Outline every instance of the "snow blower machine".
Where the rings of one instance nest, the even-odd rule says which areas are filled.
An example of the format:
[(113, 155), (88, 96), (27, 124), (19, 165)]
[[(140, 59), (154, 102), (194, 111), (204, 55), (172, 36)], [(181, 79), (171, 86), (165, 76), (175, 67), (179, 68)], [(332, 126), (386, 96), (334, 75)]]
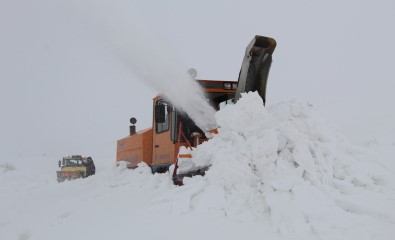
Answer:
[[(191, 158), (191, 154), (179, 154), (180, 148), (185, 147), (190, 148), (195, 147), (203, 142), (208, 140), (205, 133), (200, 129), (188, 115), (178, 110), (169, 102), (161, 96), (156, 96), (153, 100), (153, 113), (152, 128), (147, 129), (136, 132), (136, 119), (131, 117), (130, 135), (117, 141), (117, 147), (116, 164), (118, 165), (122, 162), (126, 162), (128, 168), (136, 168), (140, 162), (144, 162), (151, 167), (153, 173), (162, 173), (168, 171), (170, 166), (174, 164), (172, 176), (175, 184), (182, 185), (182, 178), (199, 174), (203, 176), (208, 167), (181, 174), (177, 173), (178, 163), (178, 158)], [(200, 80), (196, 80), (202, 88), (210, 104), (218, 111), (221, 104), (234, 103), (241, 97), (241, 93), (253, 91), (257, 91), (265, 104), (266, 100), (266, 88), (268, 76), (272, 61), (272, 55), (276, 46), (276, 41), (272, 38), (261, 36), (255, 36), (247, 47), (239, 75), (238, 81)], [(209, 133), (211, 134), (216, 133), (216, 128)]]

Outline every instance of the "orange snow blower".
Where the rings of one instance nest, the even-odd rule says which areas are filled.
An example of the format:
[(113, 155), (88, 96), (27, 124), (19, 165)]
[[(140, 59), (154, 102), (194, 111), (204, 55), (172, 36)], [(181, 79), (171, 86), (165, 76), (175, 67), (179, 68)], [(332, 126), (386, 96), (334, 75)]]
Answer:
[[(178, 153), (181, 146), (190, 147), (195, 147), (208, 139), (203, 131), (197, 127), (193, 120), (186, 114), (178, 110), (169, 102), (161, 96), (156, 96), (153, 100), (153, 111), (152, 128), (147, 129), (136, 132), (136, 119), (131, 117), (130, 135), (117, 141), (117, 149), (116, 162), (118, 166), (122, 162), (126, 162), (128, 168), (136, 168), (140, 162), (144, 162), (150, 166), (153, 173), (162, 173), (168, 171), (170, 165), (175, 164), (173, 179), (175, 184), (182, 185), (182, 177), (198, 174), (203, 175), (206, 169), (202, 169), (186, 174), (177, 174)], [(272, 60), (272, 55), (276, 45), (276, 41), (272, 38), (260, 36), (255, 36), (251, 42), (247, 47), (239, 75), (238, 81), (200, 80), (196, 80), (202, 88), (210, 104), (217, 110), (224, 105), (235, 102), (241, 97), (241, 93), (252, 91), (257, 91), (262, 98), (264, 103), (266, 102), (266, 88), (268, 76)], [(190, 156), (180, 156), (185, 158)]]

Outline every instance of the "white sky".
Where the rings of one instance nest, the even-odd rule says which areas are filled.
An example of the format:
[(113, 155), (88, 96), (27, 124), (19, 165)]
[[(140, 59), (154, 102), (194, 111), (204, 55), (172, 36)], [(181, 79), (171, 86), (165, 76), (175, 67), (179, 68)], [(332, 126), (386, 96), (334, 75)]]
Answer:
[[(148, 36), (161, 48), (165, 49), (186, 66), (197, 68), (199, 79), (222, 79), (237, 80), (245, 48), (255, 34), (276, 38), (278, 44), (269, 78), (267, 94), (268, 105), (281, 101), (292, 99), (309, 102), (316, 106), (330, 124), (355, 141), (385, 136), (395, 138), (394, 83), (395, 2), (391, 1), (363, 1), (359, 0), (339, 1), (186, 1), (118, 1), (0, 0), (0, 156), (20, 154), (48, 154), (58, 156), (69, 154), (84, 154), (115, 159), (115, 148), (116, 140), (128, 135), (129, 117), (136, 116), (138, 129), (150, 127), (152, 112), (151, 101), (156, 92), (150, 85), (134, 75), (134, 70), (114, 53), (110, 39), (125, 37), (133, 47), (141, 43), (141, 39)], [(118, 35), (113, 35), (112, 28), (117, 28)]]

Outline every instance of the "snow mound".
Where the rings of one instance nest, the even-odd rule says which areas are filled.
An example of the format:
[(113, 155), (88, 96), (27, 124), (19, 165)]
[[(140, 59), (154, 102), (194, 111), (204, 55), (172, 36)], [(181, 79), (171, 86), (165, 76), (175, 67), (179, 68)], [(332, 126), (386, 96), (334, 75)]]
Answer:
[[(56, 239), (126, 239), (134, 238), (153, 239), (201, 239), (203, 233), (210, 239), (317, 239), (327, 240), (342, 239), (368, 239), (391, 240), (395, 234), (395, 167), (393, 159), (395, 154), (394, 139), (389, 139), (386, 144), (374, 141), (365, 146), (352, 145), (343, 137), (327, 126), (311, 105), (292, 101), (277, 104), (269, 108), (264, 108), (261, 98), (255, 93), (244, 94), (236, 105), (229, 105), (215, 115), (220, 126), (218, 134), (192, 151), (193, 157), (190, 162), (180, 161), (180, 170), (211, 166), (204, 176), (184, 178), (184, 186), (174, 186), (171, 172), (152, 175), (151, 168), (142, 162), (137, 169), (127, 169), (125, 164), (115, 168), (113, 159), (95, 157), (96, 174), (87, 178), (57, 183), (56, 178), (58, 156), (31, 156), (23, 154), (15, 159), (3, 155), (0, 164), (0, 239), (27, 239), (31, 240)], [(175, 228), (176, 234), (165, 234)], [(9, 171), (16, 165), (17, 171)]]
[[(339, 231), (334, 234), (342, 239), (353, 238), (357, 235), (365, 239), (362, 228), (358, 228), (356, 216), (362, 214), (369, 219), (366, 224), (377, 221), (383, 226), (395, 223), (395, 212), (391, 206), (395, 202), (388, 199), (388, 194), (395, 197), (393, 189), (387, 188), (391, 175), (389, 171), (375, 162), (364, 160), (362, 156), (368, 150), (351, 145), (344, 137), (337, 134), (320, 119), (313, 106), (292, 101), (278, 104), (269, 108), (264, 108), (262, 100), (257, 93), (247, 93), (234, 105), (229, 105), (215, 115), (220, 128), (218, 134), (192, 151), (193, 159), (181, 161), (179, 169), (181, 172), (206, 166), (211, 166), (204, 177), (196, 177), (184, 180), (186, 187), (195, 186), (199, 189), (191, 198), (190, 210), (217, 210), (231, 218), (244, 221), (253, 221), (257, 219), (265, 219), (273, 223), (282, 235), (301, 237), (319, 235), (324, 238), (330, 232), (333, 240), (333, 231)], [(353, 231), (346, 230), (353, 227)]]

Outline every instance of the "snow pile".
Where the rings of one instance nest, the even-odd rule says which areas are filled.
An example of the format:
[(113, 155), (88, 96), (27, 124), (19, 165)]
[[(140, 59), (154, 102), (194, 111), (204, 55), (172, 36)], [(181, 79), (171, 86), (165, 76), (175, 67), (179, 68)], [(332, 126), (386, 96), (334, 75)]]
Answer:
[[(56, 183), (59, 156), (26, 156), (22, 154), (19, 158), (2, 157), (0, 164), (0, 239), (58, 240), (69, 239), (186, 239), (201, 239), (203, 234), (210, 239), (320, 239), (326, 240), (343, 239), (368, 239), (391, 240), (395, 234), (395, 171), (393, 138), (385, 146), (375, 141), (367, 147), (350, 145), (343, 137), (334, 133), (317, 115), (312, 106), (295, 102), (281, 103), (266, 109), (262, 107), (262, 101), (256, 93), (244, 94), (236, 105), (229, 105), (216, 114), (216, 119), (220, 125), (219, 134), (193, 151), (193, 159), (189, 162), (180, 162), (180, 169), (211, 165), (205, 176), (196, 176), (192, 178), (184, 178), (184, 186), (173, 186), (171, 173), (152, 175), (150, 167), (142, 163), (134, 171), (123, 166), (116, 168), (114, 159), (95, 157), (96, 175), (83, 179)], [(2, 174), (4, 167), (15, 166), (16, 170)]]
[[(318, 235), (323, 238), (333, 239), (334, 236), (341, 239), (353, 238), (359, 235), (363, 239), (370, 236), (386, 236), (387, 232), (395, 224), (395, 202), (387, 197), (395, 197), (393, 185), (389, 187), (389, 183), (394, 183), (391, 172), (373, 161), (366, 161), (362, 157), (368, 150), (353, 146), (326, 126), (316, 113), (312, 106), (295, 102), (281, 103), (268, 109), (263, 108), (262, 100), (257, 93), (244, 94), (237, 104), (228, 106), (216, 114), (217, 122), (220, 126), (218, 135), (201, 145), (192, 152), (193, 159), (180, 161), (180, 172), (204, 166), (212, 165), (205, 176), (184, 180), (185, 185), (195, 185), (199, 189), (190, 200), (191, 204), (190, 209), (199, 210), (218, 210), (230, 218), (244, 221), (269, 220), (282, 235), (302, 238)], [(370, 227), (373, 222), (380, 232), (365, 230), (373, 234), (366, 234), (364, 228)], [(361, 224), (359, 215), (366, 217), (366, 221)]]

